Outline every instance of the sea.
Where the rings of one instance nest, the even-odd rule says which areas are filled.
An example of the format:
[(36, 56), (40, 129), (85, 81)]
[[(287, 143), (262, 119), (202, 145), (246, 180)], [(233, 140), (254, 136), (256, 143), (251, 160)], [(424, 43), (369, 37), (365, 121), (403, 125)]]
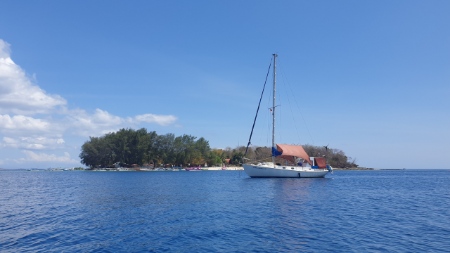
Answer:
[(369, 171), (335, 171), (324, 178), (314, 179), (299, 178), (287, 179), (274, 178), (256, 179), (250, 178), (242, 171), (144, 172), (46, 171), (0, 171), (0, 252), (345, 252), (450, 252), (450, 170), (373, 170)]

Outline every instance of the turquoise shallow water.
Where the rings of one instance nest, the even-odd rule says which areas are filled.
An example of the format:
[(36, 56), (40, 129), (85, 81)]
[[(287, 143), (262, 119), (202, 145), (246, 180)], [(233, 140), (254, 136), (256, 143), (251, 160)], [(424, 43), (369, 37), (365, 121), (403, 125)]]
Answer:
[(0, 252), (327, 252), (450, 252), (450, 170), (402, 170), (397, 171), (337, 171), (323, 179), (250, 179), (243, 171), (174, 172), (48, 172), (0, 171)]

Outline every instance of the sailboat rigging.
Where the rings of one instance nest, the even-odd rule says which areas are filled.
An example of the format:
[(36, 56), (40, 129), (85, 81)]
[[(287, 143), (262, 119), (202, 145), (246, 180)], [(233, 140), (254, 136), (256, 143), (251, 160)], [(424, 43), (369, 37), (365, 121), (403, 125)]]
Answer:
[[(326, 163), (325, 157), (310, 157), (306, 152), (301, 145), (277, 144), (275, 142), (276, 91), (276, 62), (277, 54), (273, 54), (273, 103), (271, 108), (272, 114), (272, 162), (245, 163), (243, 164), (244, 170), (248, 176), (256, 178), (261, 177), (300, 178), (320, 178), (332, 171), (332, 167)], [(270, 65), (269, 70), (266, 76), (266, 81), (261, 96), (249, 139), (245, 154), (246, 157), (251, 140), (262, 97), (270, 70)], [(284, 165), (276, 164), (275, 158), (278, 157), (283, 158), (286, 162)]]

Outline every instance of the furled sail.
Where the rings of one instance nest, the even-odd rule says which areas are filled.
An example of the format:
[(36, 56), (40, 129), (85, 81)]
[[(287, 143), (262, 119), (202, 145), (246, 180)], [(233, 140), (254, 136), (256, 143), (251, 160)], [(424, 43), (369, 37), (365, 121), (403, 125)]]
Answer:
[(285, 159), (290, 160), (292, 161), (294, 156), (295, 157), (302, 158), (303, 159), (310, 164), (312, 164), (309, 156), (306, 152), (301, 145), (295, 145), (281, 144), (277, 144), (277, 157), (278, 155)]

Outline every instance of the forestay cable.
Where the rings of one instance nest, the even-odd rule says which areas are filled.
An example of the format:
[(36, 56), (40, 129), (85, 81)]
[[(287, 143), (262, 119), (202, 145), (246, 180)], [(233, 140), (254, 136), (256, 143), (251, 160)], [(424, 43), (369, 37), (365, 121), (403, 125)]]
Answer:
[(250, 146), (251, 142), (251, 140), (252, 136), (256, 121), (260, 107), (260, 103), (261, 103), (265, 88), (267, 82), (268, 76), (269, 75), (272, 63), (272, 58), (268, 68), (268, 73), (267, 71), (266, 77), (263, 88), (258, 105), (256, 113), (252, 127), (251, 132), (249, 138), (249, 139), (245, 152), (244, 156), (245, 158), (248, 151), (248, 147)]

